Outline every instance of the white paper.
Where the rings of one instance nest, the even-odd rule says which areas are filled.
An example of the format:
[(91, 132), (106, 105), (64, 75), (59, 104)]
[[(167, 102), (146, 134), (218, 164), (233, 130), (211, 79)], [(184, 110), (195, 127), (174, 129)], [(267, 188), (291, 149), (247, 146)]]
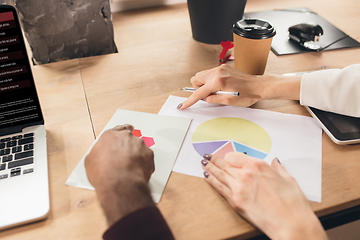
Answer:
[[(118, 109), (101, 133), (118, 125), (127, 124), (132, 124), (137, 129), (141, 130), (142, 136), (153, 138), (155, 143), (154, 145), (150, 147), (154, 152), (155, 170), (150, 179), (149, 184), (154, 201), (159, 202), (164, 189), (169, 177), (180, 148), (189, 126), (192, 119), (180, 117), (167, 116), (123, 110)], [(99, 136), (75, 168), (66, 182), (67, 185), (94, 190), (93, 186), (88, 181), (84, 164), (85, 158), (99, 138)]]
[[(174, 166), (173, 171), (185, 174), (199, 177), (203, 177), (203, 170), (200, 163), (202, 156), (195, 150), (192, 140), (193, 134), (200, 125), (210, 120), (224, 117), (228, 117), (244, 119), (256, 124), (266, 132), (271, 140), (271, 148), (267, 155), (263, 160), (269, 164), (275, 157), (279, 158), (281, 163), (289, 173), (293, 176), (308, 199), (317, 202), (321, 202), (322, 162), (322, 130), (315, 120), (309, 117), (304, 116), (280, 113), (256, 109), (237, 107), (210, 104), (200, 101), (188, 109), (184, 110), (179, 110), (175, 107), (186, 99), (185, 98), (170, 96), (158, 114), (164, 115), (193, 118)], [(250, 136), (253, 138), (257, 136)]]

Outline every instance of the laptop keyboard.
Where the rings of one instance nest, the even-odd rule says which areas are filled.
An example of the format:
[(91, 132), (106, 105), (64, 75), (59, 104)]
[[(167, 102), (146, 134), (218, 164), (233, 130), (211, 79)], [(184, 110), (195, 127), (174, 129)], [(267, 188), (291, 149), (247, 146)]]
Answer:
[(34, 133), (28, 133), (24, 134), (21, 134), (10, 137), (0, 138), (0, 180), (22, 175), (27, 174), (34, 172), (34, 165), (33, 167), (34, 159)]

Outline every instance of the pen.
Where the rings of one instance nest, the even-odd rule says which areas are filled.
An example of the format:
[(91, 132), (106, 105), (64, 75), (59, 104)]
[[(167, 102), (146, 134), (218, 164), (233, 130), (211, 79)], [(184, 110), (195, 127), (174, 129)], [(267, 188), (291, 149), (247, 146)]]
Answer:
[[(239, 92), (233, 92), (221, 91), (217, 91), (212, 94), (222, 94), (227, 95), (238, 96), (240, 95)], [(193, 92), (197, 90), (198, 89), (187, 87), (182, 87), (184, 88), (180, 88), (180, 90), (189, 92)]]

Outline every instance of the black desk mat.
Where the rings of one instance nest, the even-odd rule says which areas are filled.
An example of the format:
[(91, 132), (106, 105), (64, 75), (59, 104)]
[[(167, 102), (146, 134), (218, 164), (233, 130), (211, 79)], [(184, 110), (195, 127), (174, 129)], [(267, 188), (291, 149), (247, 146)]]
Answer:
[(294, 9), (274, 10), (248, 13), (244, 13), (244, 18), (260, 18), (268, 21), (275, 27), (277, 32), (273, 39), (271, 49), (276, 55), (284, 55), (308, 52), (310, 51), (301, 46), (297, 43), (289, 40), (288, 33), (288, 28), (293, 25), (301, 23), (306, 23), (311, 22), (319, 24), (323, 28), (324, 34), (320, 37), (320, 41), (317, 43), (322, 47), (327, 47), (323, 50), (329, 50), (345, 48), (360, 47), (360, 43), (318, 15), (314, 12), (307, 8), (298, 8)]

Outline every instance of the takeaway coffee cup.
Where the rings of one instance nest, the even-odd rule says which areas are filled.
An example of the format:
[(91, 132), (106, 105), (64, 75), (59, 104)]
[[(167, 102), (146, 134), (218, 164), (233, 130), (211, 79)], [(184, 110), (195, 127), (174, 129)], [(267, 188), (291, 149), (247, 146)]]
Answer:
[(275, 28), (268, 22), (264, 20), (258, 19), (242, 19), (234, 24), (232, 29), (233, 33), (235, 66), (235, 68), (249, 74), (256, 75), (261, 75), (264, 73), (267, 62), (268, 57), (271, 46), (272, 39), (276, 32)]

